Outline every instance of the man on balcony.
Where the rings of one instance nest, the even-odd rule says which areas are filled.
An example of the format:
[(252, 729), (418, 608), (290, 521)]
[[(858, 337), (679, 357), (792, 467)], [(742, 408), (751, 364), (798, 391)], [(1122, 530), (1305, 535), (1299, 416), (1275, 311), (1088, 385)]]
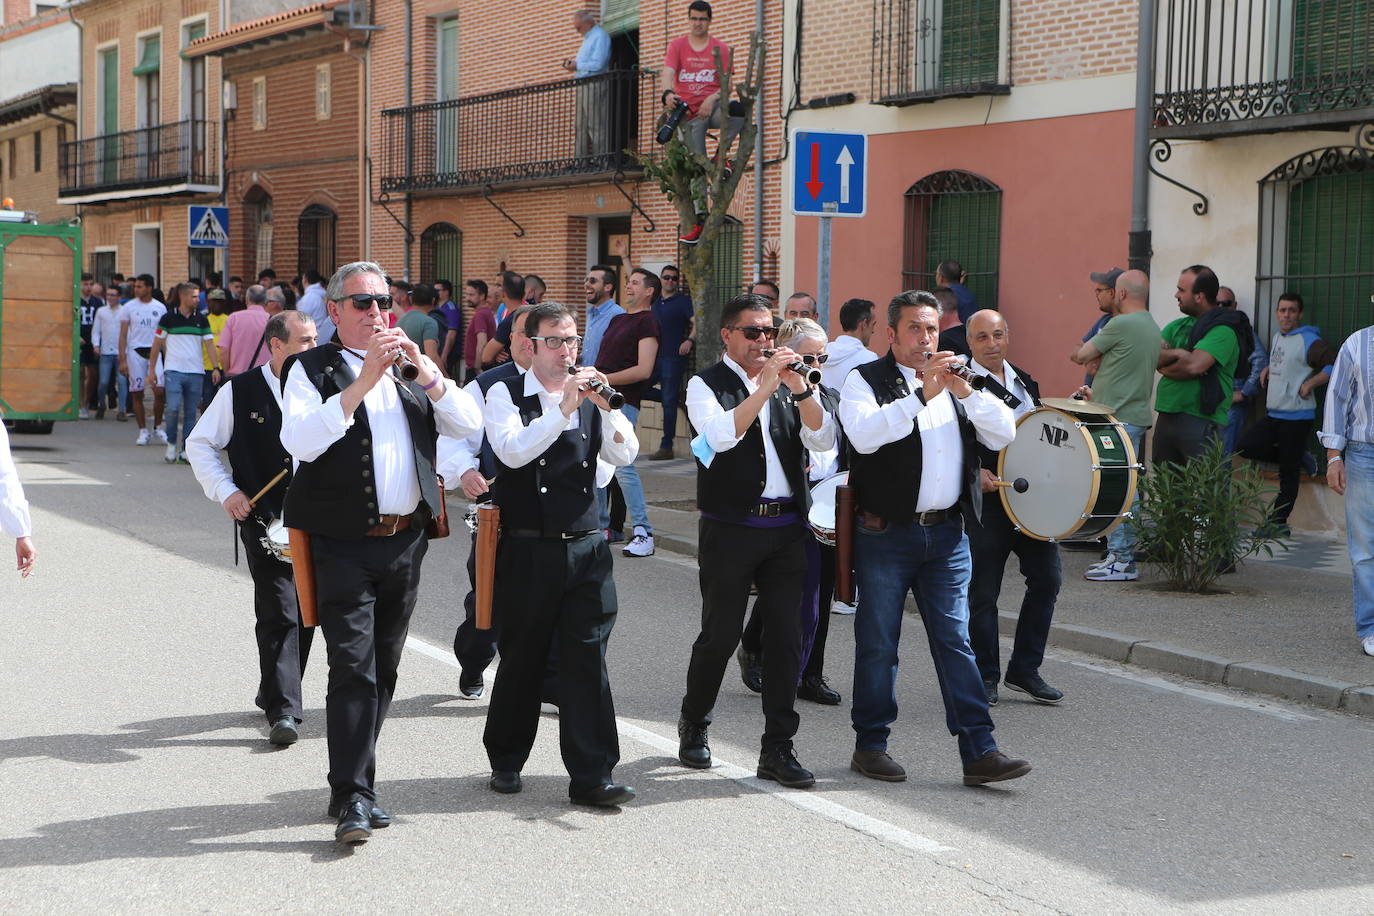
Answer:
[[(585, 158), (607, 153), (605, 138), (609, 84), (606, 79), (588, 80), (577, 86), (576, 103), (576, 158)], [(561, 63), (564, 69), (572, 72), (580, 80), (605, 74), (609, 66), (611, 46), (610, 37), (596, 22), (596, 15), (591, 9), (580, 9), (573, 14), (574, 29), (584, 37), (575, 59), (566, 59)]]

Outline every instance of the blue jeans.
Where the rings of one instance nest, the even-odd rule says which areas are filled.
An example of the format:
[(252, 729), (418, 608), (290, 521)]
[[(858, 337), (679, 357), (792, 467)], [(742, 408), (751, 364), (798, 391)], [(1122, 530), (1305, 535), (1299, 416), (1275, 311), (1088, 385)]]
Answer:
[(660, 388), (659, 396), (662, 407), (663, 434), (660, 447), (664, 449), (672, 449), (677, 424), (677, 416), (681, 399), (681, 383), (685, 361), (684, 357), (675, 354), (659, 356), (656, 361), (654, 372), (650, 379), (651, 384), (657, 384)]
[[(1117, 527), (1108, 538), (1108, 551), (1127, 563), (1134, 561), (1134, 546), (1136, 542), (1136, 532), (1131, 522), (1139, 518), (1141, 506), (1140, 491), (1138, 487), (1131, 508), (1132, 517)], [(1144, 465), (1144, 443), (1148, 427), (1123, 422), (1126, 433), (1135, 448), (1137, 463)]]
[[(633, 525), (644, 527), (647, 533), (652, 534), (652, 528), (649, 523), (643, 486), (636, 469), (633, 464), (615, 469), (615, 476), (621, 488)], [(600, 524), (603, 529), (610, 526), (610, 508), (605, 487), (597, 491), (600, 508)], [(636, 425), (640, 409), (626, 403), (621, 409), (632, 425)], [(604, 434), (611, 434), (608, 429)]]
[(1229, 408), (1227, 424), (1223, 433), (1223, 442), (1225, 453), (1229, 455), (1235, 452), (1238, 440), (1249, 411), (1249, 399), (1238, 404), (1234, 404)]
[(111, 376), (117, 381), (118, 410), (127, 410), (128, 393), (126, 377), (118, 371), (118, 354), (101, 354), (99, 360), (98, 375), (97, 404), (103, 406), (106, 402)]
[[(165, 428), (169, 443), (183, 450), (185, 440), (195, 423), (204, 380), (204, 372), (189, 373), (167, 370), (164, 374), (166, 396), (165, 409)], [(178, 421), (179, 417), (181, 421), (180, 437), (178, 433)]]
[(1347, 481), (1345, 501), (1348, 547), (1353, 570), (1353, 601), (1356, 632), (1360, 639), (1374, 635), (1374, 443), (1350, 441), (1344, 451)]
[(895, 686), (898, 663), (898, 646), (906, 592), (914, 593), (925, 629), (944, 704), (949, 732), (957, 737), (961, 760), (968, 764), (997, 749), (983, 682), (969, 641), (967, 596), (971, 572), (970, 548), (960, 519), (931, 526), (890, 524), (879, 533), (858, 526), (855, 553), (859, 598), (855, 619), (855, 665), (852, 718), (857, 750), (886, 750), (891, 723), (898, 715)]

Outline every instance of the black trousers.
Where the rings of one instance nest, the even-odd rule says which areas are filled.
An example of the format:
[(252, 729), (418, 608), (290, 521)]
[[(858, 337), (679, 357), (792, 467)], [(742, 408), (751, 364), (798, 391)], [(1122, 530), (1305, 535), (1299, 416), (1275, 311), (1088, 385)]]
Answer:
[[(819, 575), (818, 618), (812, 646), (801, 675), (802, 679), (823, 676), (824, 655), (829, 626), (830, 609), (834, 596), (835, 585), (836, 551), (834, 547), (821, 543), (819, 547)], [(747, 651), (759, 653), (763, 652), (763, 617), (757, 610), (756, 604), (743, 631), (740, 643)]]
[(1152, 439), (1152, 460), (1154, 464), (1176, 463), (1181, 464), (1201, 454), (1214, 439), (1222, 435), (1223, 427), (1211, 421), (1188, 414), (1160, 412), (1157, 416)]
[(238, 526), (246, 554), (247, 564), (254, 582), (255, 634), (259, 654), (260, 676), (256, 704), (264, 710), (269, 725), (288, 715), (301, 723), (303, 712), (301, 681), (313, 639), (314, 629), (301, 627), (292, 565), (278, 559), (261, 544), (266, 528), (252, 516)]
[(755, 583), (759, 592), (754, 611), (763, 619), (764, 683), (762, 698), (765, 726), (761, 742), (763, 750), (790, 748), (800, 720), (794, 709), (801, 655), (802, 623), (799, 610), (807, 567), (803, 540), (813, 535), (801, 523), (780, 528), (754, 528), (703, 518), (699, 522), (699, 579), (702, 598), (702, 630), (693, 644), (681, 714), (689, 722), (709, 726), (724, 674), (741, 638), (750, 585)]
[(1012, 654), (1006, 669), (1007, 676), (1014, 678), (1037, 674), (1042, 662), (1062, 577), (1058, 545), (1035, 539), (1014, 530), (997, 493), (984, 493), (980, 522), (967, 519), (972, 569), (969, 599), (969, 638), (983, 681), (996, 683), (1001, 673), (998, 634), (998, 603), (1005, 567), (1010, 554), (1015, 553), (1027, 587), (1019, 613)]
[(398, 668), (416, 598), (421, 566), (429, 542), (422, 528), (410, 528), (391, 536), (341, 540), (317, 534), (312, 536), (319, 623), (328, 647), (329, 676), (326, 703), (330, 785), (333, 798), (343, 800), (354, 795), (375, 801), (375, 745), (395, 691)]
[(1279, 490), (1270, 514), (1270, 521), (1279, 524), (1286, 524), (1296, 500), (1300, 481), (1302, 455), (1306, 449), (1313, 425), (1313, 420), (1284, 420), (1265, 416), (1242, 434), (1236, 448), (1244, 457), (1253, 460), (1277, 461), (1279, 465)]
[(605, 659), (606, 647), (618, 610), (610, 550), (599, 532), (573, 540), (503, 537), (498, 550), (494, 617), (499, 621), (501, 661), (493, 687), (484, 740), (492, 770), (522, 771), (537, 734), (541, 699), (551, 647), (557, 647), (560, 747), (572, 791), (591, 789), (610, 782), (612, 771), (619, 760), (618, 733)]

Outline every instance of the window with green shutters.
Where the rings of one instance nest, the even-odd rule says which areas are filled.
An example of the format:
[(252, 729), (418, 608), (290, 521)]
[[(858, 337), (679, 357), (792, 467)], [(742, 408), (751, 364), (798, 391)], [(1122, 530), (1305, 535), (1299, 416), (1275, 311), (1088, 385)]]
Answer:
[(940, 33), (939, 85), (944, 88), (995, 83), (998, 75), (998, 64), (1000, 1), (996, 0), (943, 0)]
[(605, 7), (605, 12), (601, 22), (603, 29), (612, 36), (638, 30), (640, 22), (640, 0), (606, 0)]
[(935, 270), (942, 261), (957, 261), (968, 275), (966, 285), (974, 295), (980, 308), (997, 308), (999, 288), (1001, 189), (985, 178), (963, 170), (948, 170), (929, 175), (912, 185), (905, 195), (904, 264), (902, 278), (903, 289), (932, 289), (935, 285)]
[(160, 71), (160, 36), (151, 36), (142, 40), (139, 60), (131, 73), (136, 77), (143, 76)]
[(459, 286), (463, 283), (462, 264), (462, 232), (455, 226), (446, 222), (431, 224), (422, 232), (420, 250), (420, 281), (432, 284), (441, 278)]
[[(99, 172), (103, 182), (113, 182), (118, 174), (119, 139), (113, 135), (119, 131), (119, 64), (117, 46), (99, 50), (99, 108), (97, 115), (99, 134), (106, 139), (100, 141), (99, 157), (100, 161)], [(84, 180), (86, 176), (84, 172), (85, 164), (79, 162), (77, 167), (83, 170), (79, 180)]]
[(998, 81), (1002, 73), (1002, 29), (1008, 25), (1002, 0), (874, 0), (871, 91), (877, 104), (904, 105), (948, 97), (1008, 93), (1011, 87)]

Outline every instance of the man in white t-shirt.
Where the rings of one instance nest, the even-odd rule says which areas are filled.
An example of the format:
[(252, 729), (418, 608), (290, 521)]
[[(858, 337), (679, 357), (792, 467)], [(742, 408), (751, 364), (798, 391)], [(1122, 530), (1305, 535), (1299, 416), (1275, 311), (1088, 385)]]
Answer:
[[(147, 422), (144, 398), (145, 379), (149, 372), (148, 360), (159, 320), (167, 311), (166, 306), (151, 295), (156, 281), (150, 274), (138, 275), (134, 282), (135, 297), (120, 309), (120, 372), (128, 378), (134, 415), (139, 429), (136, 445), (147, 445), (153, 432)], [(162, 365), (160, 360), (155, 366), (154, 407), (153, 425), (162, 444), (167, 442), (166, 434), (162, 427), (165, 394)]]

